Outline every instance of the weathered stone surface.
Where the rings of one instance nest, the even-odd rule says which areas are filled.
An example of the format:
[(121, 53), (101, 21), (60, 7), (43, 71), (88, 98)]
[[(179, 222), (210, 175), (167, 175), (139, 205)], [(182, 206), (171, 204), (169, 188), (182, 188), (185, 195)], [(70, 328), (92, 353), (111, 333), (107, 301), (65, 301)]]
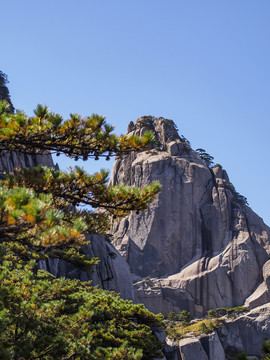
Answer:
[(35, 166), (39, 164), (50, 167), (54, 167), (53, 162), (51, 155), (31, 155), (12, 152), (1, 152), (0, 155), (0, 175), (4, 173), (9, 173), (16, 169)]
[(136, 123), (129, 126), (130, 134), (142, 135), (145, 130), (154, 130), (157, 140), (156, 145), (149, 151), (116, 158), (111, 177), (111, 184), (125, 183), (130, 185), (143, 186), (154, 180), (160, 181), (163, 188), (157, 199), (151, 204), (149, 210), (138, 214), (132, 213), (113, 228), (114, 239), (113, 243), (129, 264), (134, 277), (135, 298), (137, 302), (142, 302), (152, 311), (165, 313), (187, 309), (197, 316), (205, 314), (208, 309), (219, 307), (230, 307), (244, 304), (245, 300), (249, 297), (263, 280), (262, 267), (269, 257), (270, 249), (269, 243), (270, 230), (252, 210), (234, 195), (227, 173), (219, 166), (209, 170), (197, 153), (190, 149), (186, 141), (180, 137), (171, 121), (161, 118), (141, 117)]
[[(191, 337), (182, 339), (179, 341), (179, 345), (180, 355), (182, 360), (195, 360), (199, 359), (212, 360), (224, 360), (226, 359), (224, 350), (219, 338), (218, 333), (215, 331), (209, 334), (197, 337)], [(173, 357), (174, 355), (177, 360), (177, 351), (175, 348), (174, 351), (171, 355)]]
[(85, 253), (91, 257), (98, 257), (100, 260), (99, 264), (95, 266), (93, 273), (82, 271), (71, 264), (62, 260), (56, 259), (49, 259), (45, 261), (41, 261), (39, 267), (50, 272), (57, 277), (64, 277), (74, 279), (74, 278), (79, 279), (82, 281), (92, 281), (93, 286), (98, 285), (101, 289), (112, 290), (120, 294), (123, 299), (133, 300), (133, 290), (131, 276), (128, 264), (126, 262), (115, 249), (111, 243), (106, 240), (104, 236), (100, 235), (87, 235), (87, 239), (91, 243), (83, 249)]
[[(259, 359), (263, 354), (261, 353), (262, 343), (270, 338), (270, 325), (269, 321), (270, 313), (270, 303), (267, 303), (250, 311), (235, 319), (229, 319), (228, 317), (221, 327), (216, 331), (210, 334), (196, 337), (192, 337), (180, 340), (179, 347), (182, 358), (187, 360), (200, 359), (217, 360), (234, 359), (239, 353), (243, 351), (247, 354), (248, 358)], [(172, 356), (177, 354), (175, 348)]]
[(179, 347), (182, 359), (191, 360), (203, 359), (212, 360), (225, 360), (225, 353), (220, 341), (219, 337), (216, 331), (210, 334), (198, 337), (192, 337), (179, 340)]
[(219, 336), (226, 354), (226, 356), (234, 356), (243, 350), (250, 356), (255, 356), (259, 357), (262, 356), (261, 351), (261, 347), (264, 340), (270, 339), (270, 324), (269, 320), (270, 316), (270, 302), (254, 309), (242, 316), (241, 316), (235, 320), (227, 321), (224, 323), (219, 331)]
[(256, 289), (246, 300), (244, 306), (248, 307), (251, 309), (259, 306), (268, 302), (270, 302), (270, 260), (264, 264), (262, 271), (263, 273), (263, 281)]
[(200, 341), (202, 344), (209, 359), (210, 360), (225, 360), (225, 353), (220, 341), (219, 337), (216, 331), (206, 336), (200, 338)]
[(181, 339), (179, 342), (180, 353), (182, 358), (182, 360), (209, 360), (208, 356), (207, 356), (199, 339), (194, 337), (195, 338), (189, 338)]
[(169, 338), (166, 338), (165, 341), (164, 351), (166, 359), (169, 360), (181, 360), (181, 356), (178, 342)]

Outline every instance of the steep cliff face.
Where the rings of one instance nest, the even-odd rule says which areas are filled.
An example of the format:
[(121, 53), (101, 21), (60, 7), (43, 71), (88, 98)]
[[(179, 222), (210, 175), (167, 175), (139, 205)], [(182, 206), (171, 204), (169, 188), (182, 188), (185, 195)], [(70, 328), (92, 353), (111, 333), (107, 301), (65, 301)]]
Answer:
[(220, 166), (209, 169), (199, 155), (190, 148), (186, 140), (179, 136), (173, 122), (162, 118), (143, 117), (138, 119), (135, 125), (131, 122), (127, 133), (140, 135), (148, 128), (156, 133), (157, 142), (150, 151), (137, 154), (132, 154), (116, 159), (111, 178), (111, 184), (124, 183), (139, 186), (146, 185), (153, 180), (159, 180), (163, 186), (162, 191), (157, 199), (146, 212), (137, 214), (134, 212), (113, 227), (114, 244), (130, 265), (134, 280), (135, 299), (139, 302), (143, 302), (151, 311), (164, 313), (186, 309), (197, 315), (202, 315), (209, 309), (219, 307), (230, 307), (243, 304), (263, 280), (262, 268), (269, 257), (270, 248), (269, 244), (270, 230), (263, 222), (235, 193), (226, 172)]

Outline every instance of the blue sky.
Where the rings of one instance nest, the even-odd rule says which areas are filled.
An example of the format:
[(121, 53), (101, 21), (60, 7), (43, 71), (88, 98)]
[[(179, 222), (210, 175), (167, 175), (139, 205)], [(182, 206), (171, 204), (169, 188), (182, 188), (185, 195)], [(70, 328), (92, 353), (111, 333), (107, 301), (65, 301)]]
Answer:
[[(223, 164), (238, 192), (246, 196), (251, 207), (270, 225), (269, 205), (270, 201), (269, 183), (270, 171), (269, 155), (270, 109), (270, 0), (219, 0), (139, 0), (133, 1), (113, 0), (10, 0), (1, 3), (1, 70), (8, 74), (11, 97), (16, 108), (23, 109), (30, 115), (38, 103), (46, 104), (53, 110), (67, 117), (72, 111), (86, 116), (94, 112), (105, 115), (109, 123), (114, 124), (116, 133), (125, 133), (129, 122), (142, 115), (162, 116), (175, 121), (181, 134), (189, 139), (193, 148), (202, 147), (215, 158), (215, 162)], [(83, 164), (89, 172), (111, 164), (91, 161)], [(62, 159), (60, 164), (64, 168), (72, 164)]]

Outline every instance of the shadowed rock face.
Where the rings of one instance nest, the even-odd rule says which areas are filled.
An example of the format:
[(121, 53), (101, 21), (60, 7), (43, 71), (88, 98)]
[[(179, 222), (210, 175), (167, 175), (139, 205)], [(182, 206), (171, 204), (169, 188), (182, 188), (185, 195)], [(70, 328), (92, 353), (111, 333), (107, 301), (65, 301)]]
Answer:
[[(262, 267), (268, 259), (270, 249), (269, 244), (270, 230), (256, 214), (233, 194), (227, 173), (219, 166), (210, 170), (197, 153), (190, 149), (185, 140), (179, 136), (173, 122), (162, 118), (142, 117), (135, 124), (129, 123), (128, 134), (142, 135), (145, 130), (155, 131), (157, 142), (150, 151), (127, 155), (115, 160), (111, 177), (111, 184), (124, 183), (141, 187), (157, 179), (163, 186), (162, 191), (147, 211), (138, 214), (134, 212), (114, 226), (113, 230), (115, 246), (128, 262), (134, 275), (135, 298), (137, 302), (143, 302), (151, 311), (167, 313), (171, 311), (189, 310), (195, 315), (202, 315), (209, 309), (219, 307), (230, 307), (243, 304), (263, 280)], [(144, 277), (149, 277), (146, 282)]]
[(125, 261), (110, 242), (106, 240), (103, 235), (88, 234), (86, 239), (90, 241), (90, 244), (82, 250), (90, 257), (98, 257), (100, 261), (99, 264), (94, 267), (94, 271), (93, 273), (82, 271), (77, 268), (73, 265), (65, 261), (57, 259), (50, 259), (40, 262), (40, 268), (51, 272), (55, 277), (64, 277), (74, 279), (79, 279), (82, 281), (91, 281), (93, 286), (98, 285), (101, 289), (112, 290), (120, 294), (123, 299), (133, 300), (133, 290), (131, 277), (129, 267)]

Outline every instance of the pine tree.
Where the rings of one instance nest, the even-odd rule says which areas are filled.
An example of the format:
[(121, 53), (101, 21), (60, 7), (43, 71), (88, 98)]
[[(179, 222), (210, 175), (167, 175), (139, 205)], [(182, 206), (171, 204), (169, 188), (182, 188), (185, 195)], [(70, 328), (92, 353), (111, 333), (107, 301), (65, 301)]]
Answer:
[(5, 85), (9, 82), (8, 79), (7, 75), (1, 71), (0, 72), (0, 100), (6, 100), (9, 104), (9, 111), (14, 112), (14, 108), (11, 101), (9, 91), (7, 86)]
[[(37, 268), (37, 261), (51, 257), (56, 257), (71, 262), (89, 272), (98, 259), (91, 259), (80, 253), (80, 248), (86, 244), (85, 233), (107, 233), (112, 221), (133, 210), (139, 211), (147, 208), (148, 203), (157, 195), (161, 188), (157, 181), (142, 189), (125, 186), (108, 186), (108, 172), (104, 171), (91, 175), (87, 174), (82, 168), (76, 167), (67, 172), (63, 172), (40, 166), (30, 169), (14, 169), (13, 173), (7, 175), (0, 185), (0, 255), (1, 280), (0, 297), (0, 358), (13, 359), (150, 359), (161, 355), (159, 351), (160, 345), (152, 334), (150, 326), (162, 326), (162, 317), (151, 314), (141, 305), (135, 305), (130, 302), (121, 300), (118, 295), (91, 287), (89, 283), (82, 283), (78, 280), (56, 279), (52, 275)], [(146, 149), (153, 140), (152, 133), (145, 133), (143, 137), (118, 137), (112, 133), (113, 127), (106, 123), (104, 117), (96, 115), (84, 118), (76, 114), (71, 115), (69, 120), (64, 121), (60, 115), (50, 112), (47, 107), (38, 106), (33, 117), (29, 117), (23, 112), (11, 113), (8, 102), (0, 102), (0, 151), (11, 151), (43, 155), (50, 153), (64, 154), (75, 160), (113, 156)], [(79, 205), (89, 205), (98, 211), (80, 209)]]
[(208, 154), (204, 149), (200, 148), (199, 148), (197, 149), (196, 150), (196, 151), (201, 158), (203, 160), (207, 167), (212, 167), (214, 163), (213, 164), (214, 157)]

